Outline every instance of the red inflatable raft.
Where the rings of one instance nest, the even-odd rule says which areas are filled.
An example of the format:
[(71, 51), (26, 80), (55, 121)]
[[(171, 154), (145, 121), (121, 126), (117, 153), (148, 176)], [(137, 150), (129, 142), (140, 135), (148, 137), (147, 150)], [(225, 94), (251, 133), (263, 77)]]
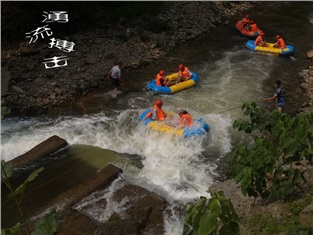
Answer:
[(236, 25), (237, 30), (243, 35), (249, 37), (255, 37), (260, 36), (258, 35), (262, 32), (264, 32), (258, 28), (258, 31), (254, 32), (246, 30), (243, 26), (241, 20), (239, 20)]

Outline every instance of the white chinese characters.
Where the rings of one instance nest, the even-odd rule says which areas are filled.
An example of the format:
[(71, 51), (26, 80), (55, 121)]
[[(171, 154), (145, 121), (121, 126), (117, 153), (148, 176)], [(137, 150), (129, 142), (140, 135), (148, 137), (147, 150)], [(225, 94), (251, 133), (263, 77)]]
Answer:
[(50, 44), (49, 42), (50, 47), (48, 48), (52, 48), (53, 46), (63, 51), (68, 53), (75, 50), (73, 48), (75, 44), (75, 43), (64, 40), (52, 38), (51, 40), (50, 38), (51, 42)]
[[(67, 56), (61, 56), (57, 57), (55, 56), (51, 58), (43, 59), (46, 61), (42, 63), (46, 64), (45, 65), (46, 70), (47, 69), (59, 67), (67, 66), (67, 60), (69, 59), (65, 57)], [(52, 66), (48, 66), (48, 64), (53, 64)], [(59, 64), (59, 62), (63, 62), (63, 64)]]
[[(50, 22), (67, 23), (69, 20), (67, 12), (68, 11), (50, 11), (49, 13), (45, 11), (43, 11), (44, 20), (41, 22), (52, 23)], [(36, 42), (40, 34), (42, 40), (46, 36), (51, 37), (53, 34), (48, 24), (26, 33), (26, 38), (30, 38), (29, 44)], [(62, 51), (68, 53), (74, 51), (75, 42), (72, 42), (60, 39), (55, 39), (54, 37), (52, 38), (48, 38), (52, 41), (49, 44), (49, 48), (53, 48), (53, 47), (57, 48)], [(66, 66), (67, 66), (67, 60), (69, 60), (70, 59), (65, 56), (61, 55), (62, 56), (55, 56), (51, 58), (44, 59), (43, 65), (44, 64), (46, 69), (55, 68)]]
[[(51, 36), (53, 33), (50, 28), (46, 27), (49, 25), (44, 25), (46, 26), (38, 27), (37, 29), (27, 33), (25, 34), (29, 34), (34, 33), (31, 35), (26, 36), (26, 38), (29, 38), (30, 36), (30, 40), (29, 44), (34, 42), (37, 41), (38, 37), (39, 34), (43, 40), (44, 36), (43, 32), (44, 33), (48, 34), (47, 35), (47, 36)], [(35, 37), (35, 40), (33, 40), (33, 37)]]
[(44, 11), (43, 14), (44, 12), (43, 16), (46, 18), (41, 22), (48, 22), (46, 23), (54, 22), (67, 23), (69, 19), (68, 20), (68, 15), (66, 11), (50, 11), (50, 13)]

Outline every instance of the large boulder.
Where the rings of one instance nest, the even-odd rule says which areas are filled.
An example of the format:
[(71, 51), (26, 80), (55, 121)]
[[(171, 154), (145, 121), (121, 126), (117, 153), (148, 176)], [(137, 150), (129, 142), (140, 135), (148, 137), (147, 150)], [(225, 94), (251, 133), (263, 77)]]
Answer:
[(138, 186), (132, 185), (127, 185), (114, 193), (113, 199), (117, 202), (122, 202), (126, 197), (129, 201), (130, 206), (124, 205), (127, 209), (121, 214), (123, 215), (114, 213), (110, 218), (104, 225), (102, 229), (103, 234), (118, 234), (122, 235), (135, 234), (164, 234), (163, 211), (166, 206), (166, 202), (164, 198), (156, 194)]
[(307, 206), (301, 211), (299, 215), (300, 219), (300, 223), (304, 224), (313, 225), (313, 202)]

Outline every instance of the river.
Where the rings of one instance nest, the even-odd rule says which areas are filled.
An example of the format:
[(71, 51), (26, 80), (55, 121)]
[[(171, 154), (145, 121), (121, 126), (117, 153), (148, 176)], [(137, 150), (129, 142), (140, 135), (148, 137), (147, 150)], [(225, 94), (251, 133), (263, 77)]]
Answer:
[[(33, 118), (6, 119), (2, 121), (1, 138), (1, 151), (2, 159), (9, 160), (27, 151), (39, 143), (53, 135), (58, 135), (69, 142), (70, 148), (58, 154), (45, 163), (47, 169), (40, 182), (25, 197), (27, 208), (38, 207), (51, 198), (58, 192), (63, 191), (111, 161), (124, 169), (123, 177), (130, 182), (142, 186), (163, 196), (169, 202), (168, 211), (176, 204), (185, 205), (203, 195), (209, 197), (207, 191), (219, 175), (217, 169), (219, 164), (233, 146), (242, 140), (242, 135), (232, 129), (232, 124), (235, 119), (243, 117), (241, 109), (227, 110), (240, 106), (248, 100), (258, 101), (265, 97), (271, 97), (274, 91), (273, 82), (280, 78), (287, 93), (293, 92), (298, 86), (297, 73), (305, 61), (304, 55), (313, 45), (313, 2), (268, 2), (249, 12), (250, 16), (266, 34), (267, 41), (274, 42), (276, 34), (282, 35), (286, 43), (295, 46), (295, 55), (291, 58), (277, 57), (248, 51), (244, 46), (247, 39), (239, 34), (234, 27), (236, 19), (232, 20), (228, 26), (222, 26), (213, 32), (180, 46), (177, 50), (157, 64), (150, 66), (142, 73), (126, 79), (125, 91), (115, 96), (112, 92), (95, 94), (83, 104), (85, 114), (52, 118), (42, 116)], [(163, 99), (163, 109), (174, 111), (184, 108), (195, 118), (203, 118), (211, 128), (208, 136), (184, 139), (147, 131), (137, 120), (140, 113), (153, 104), (156, 99)], [(171, 96), (150, 94), (145, 91), (144, 87), (161, 68), (168, 74), (176, 71), (181, 62), (200, 75), (200, 83), (195, 87)], [(166, 234), (181, 234), (183, 219), (173, 210), (170, 215), (165, 215)], [(294, 114), (299, 106), (297, 99), (298, 93), (286, 97), (285, 113)], [(11, 210), (2, 198), (2, 221), (3, 225), (13, 223), (5, 214)], [(274, 102), (259, 103), (271, 110), (275, 107)], [(45, 197), (37, 194), (43, 189), (47, 190)]]

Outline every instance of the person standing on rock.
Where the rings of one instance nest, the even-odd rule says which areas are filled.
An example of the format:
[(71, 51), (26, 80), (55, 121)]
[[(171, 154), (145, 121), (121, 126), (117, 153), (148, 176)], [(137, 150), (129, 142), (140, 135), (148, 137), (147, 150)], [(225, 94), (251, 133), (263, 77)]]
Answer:
[(285, 103), (284, 92), (284, 87), (282, 85), (280, 80), (277, 80), (274, 82), (275, 90), (276, 88), (275, 93), (273, 96), (274, 97), (266, 98), (262, 99), (265, 101), (269, 100), (273, 100), (276, 99), (276, 105), (277, 111), (282, 112)]
[(123, 63), (122, 62), (118, 62), (115, 66), (114, 65), (108, 74), (107, 79), (109, 80), (110, 78), (112, 82), (115, 87), (114, 91), (119, 91), (121, 90), (121, 86), (123, 85), (121, 73), (121, 69), (123, 65)]

